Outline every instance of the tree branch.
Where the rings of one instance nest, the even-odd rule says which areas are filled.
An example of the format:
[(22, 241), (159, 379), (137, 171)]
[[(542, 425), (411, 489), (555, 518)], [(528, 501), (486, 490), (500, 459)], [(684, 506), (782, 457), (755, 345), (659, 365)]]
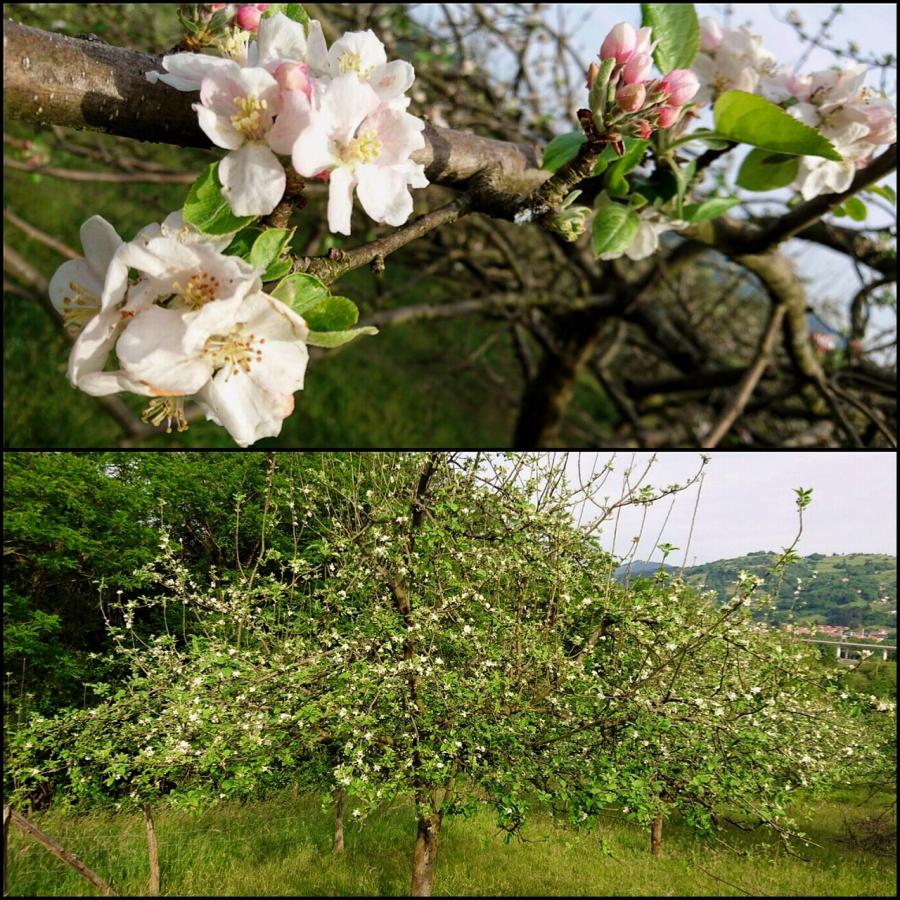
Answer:
[[(4, 103), (6, 116), (34, 123), (95, 130), (141, 140), (191, 147), (211, 148), (210, 140), (200, 128), (191, 103), (198, 101), (198, 93), (178, 91), (160, 82), (150, 84), (144, 74), (149, 71), (163, 71), (159, 58), (110, 45), (63, 36), (4, 20)], [(485, 138), (425, 123), (425, 148), (412, 155), (414, 160), (424, 165), (430, 182), (456, 187), (462, 186), (492, 163), (498, 167), (496, 189), (511, 193), (523, 193), (538, 187), (551, 174), (540, 169), (541, 155), (537, 147)]]

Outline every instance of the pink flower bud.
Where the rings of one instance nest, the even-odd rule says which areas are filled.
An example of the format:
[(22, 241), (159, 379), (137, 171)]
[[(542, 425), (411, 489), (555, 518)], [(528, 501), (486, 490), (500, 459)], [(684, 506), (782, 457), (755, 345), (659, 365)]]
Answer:
[(652, 137), (653, 130), (649, 123), (645, 120), (641, 120), (636, 123), (636, 135), (639, 139), (648, 140)]
[(893, 112), (889, 106), (872, 103), (864, 107), (863, 111), (866, 116), (869, 132), (864, 139), (867, 143), (878, 144), (890, 144), (896, 142), (896, 120)]
[(695, 74), (689, 70), (683, 69), (674, 69), (661, 79), (658, 86), (663, 93), (669, 105), (680, 107), (693, 98), (698, 91), (700, 86), (699, 81)]
[(701, 39), (701, 50), (708, 53), (713, 52), (718, 49), (724, 38), (724, 33), (717, 20), (711, 17), (704, 17), (700, 19)]
[(312, 86), (308, 72), (308, 68), (305, 64), (285, 62), (278, 66), (274, 73), (274, 77), (283, 91), (302, 91), (309, 98), (311, 94)]
[(632, 113), (641, 109), (646, 99), (646, 88), (644, 84), (640, 83), (627, 84), (618, 89), (616, 93), (616, 102), (619, 108), (625, 112)]
[(587, 82), (586, 86), (590, 91), (599, 73), (599, 65), (593, 61), (588, 68), (587, 77)]
[(635, 50), (637, 39), (636, 32), (628, 22), (622, 22), (613, 27), (601, 45), (599, 56), (601, 60), (615, 59), (617, 64), (622, 65), (630, 59)]
[(652, 68), (652, 59), (650, 55), (645, 53), (635, 53), (625, 65), (622, 70), (622, 79), (625, 84), (632, 84), (638, 82), (644, 81)]
[(257, 33), (261, 17), (261, 11), (254, 6), (250, 5), (242, 5), (238, 10), (235, 17), (235, 21), (240, 28), (246, 31)]
[(664, 106), (659, 108), (658, 113), (658, 124), (661, 129), (668, 129), (678, 120), (681, 109), (677, 107)]

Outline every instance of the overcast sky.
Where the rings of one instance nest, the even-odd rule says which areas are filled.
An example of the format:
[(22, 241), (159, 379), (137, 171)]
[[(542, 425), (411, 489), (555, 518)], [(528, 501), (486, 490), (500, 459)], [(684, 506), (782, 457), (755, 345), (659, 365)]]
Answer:
[[(812, 504), (805, 513), (804, 532), (797, 550), (801, 555), (858, 552), (896, 554), (896, 455), (890, 452), (711, 452), (704, 476), (697, 518), (686, 565), (729, 558), (760, 550), (778, 550), (792, 542), (797, 526), (794, 487), (813, 488)], [(655, 544), (665, 541), (680, 548), (668, 561), (682, 564), (698, 489), (694, 487), (677, 496), (662, 537), (658, 538), (671, 502), (666, 498), (650, 509), (635, 559), (661, 559)], [(658, 488), (687, 481), (698, 469), (698, 452), (661, 452), (646, 482)], [(621, 490), (624, 469), (642, 472), (652, 454), (623, 452), (615, 454), (614, 472), (602, 494), (616, 497)], [(629, 509), (621, 513), (614, 553), (623, 557), (640, 531), (641, 510)], [(582, 469), (590, 471), (592, 461), (598, 456), (603, 465), (613, 454), (582, 453)], [(599, 538), (603, 547), (612, 550), (613, 526), (609, 521)], [(569, 461), (570, 478), (577, 478), (577, 453)]]

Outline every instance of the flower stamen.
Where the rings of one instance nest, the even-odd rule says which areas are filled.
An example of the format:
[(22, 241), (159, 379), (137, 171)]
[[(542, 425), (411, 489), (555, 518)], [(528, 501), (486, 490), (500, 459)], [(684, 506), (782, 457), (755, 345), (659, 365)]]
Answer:
[[(240, 331), (235, 331), (227, 335), (215, 335), (207, 339), (203, 352), (205, 358), (214, 369), (230, 367), (226, 380), (239, 370), (249, 375), (251, 369), (251, 362), (262, 362), (262, 351), (261, 346), (265, 341), (264, 337), (257, 342), (254, 334), (243, 335)], [(254, 349), (254, 342), (260, 346)]]
[(348, 165), (360, 163), (371, 163), (380, 156), (383, 150), (383, 145), (375, 129), (370, 129), (352, 140), (342, 148), (340, 155), (342, 161)]
[(268, 102), (264, 99), (260, 100), (256, 95), (252, 94), (246, 97), (236, 97), (232, 99), (239, 111), (230, 117), (230, 122), (235, 129), (248, 140), (262, 140), (264, 136), (264, 126), (260, 112), (268, 110)]
[(178, 432), (185, 432), (188, 428), (188, 424), (184, 414), (184, 400), (180, 397), (168, 397), (164, 398), (153, 398), (141, 416), (142, 421), (158, 426), (165, 420), (166, 425), (165, 432), (168, 434), (172, 433), (172, 424), (174, 423)]

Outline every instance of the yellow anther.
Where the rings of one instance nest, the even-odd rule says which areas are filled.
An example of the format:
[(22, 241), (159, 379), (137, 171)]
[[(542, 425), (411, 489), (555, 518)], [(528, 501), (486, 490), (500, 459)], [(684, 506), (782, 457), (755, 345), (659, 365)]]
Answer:
[(165, 398), (153, 398), (141, 415), (142, 421), (158, 426), (164, 421), (166, 422), (166, 433), (172, 433), (172, 424), (174, 423), (178, 432), (185, 432), (188, 428), (188, 424), (184, 414), (184, 402), (182, 397), (169, 397)]
[(365, 163), (371, 163), (380, 156), (383, 150), (383, 145), (376, 130), (372, 129), (352, 140), (344, 147), (341, 157), (346, 164)]
[(246, 97), (236, 97), (232, 99), (239, 111), (230, 117), (230, 121), (233, 127), (248, 140), (261, 140), (264, 136), (264, 128), (261, 113), (269, 108), (266, 100), (261, 100), (254, 95), (250, 95)]

